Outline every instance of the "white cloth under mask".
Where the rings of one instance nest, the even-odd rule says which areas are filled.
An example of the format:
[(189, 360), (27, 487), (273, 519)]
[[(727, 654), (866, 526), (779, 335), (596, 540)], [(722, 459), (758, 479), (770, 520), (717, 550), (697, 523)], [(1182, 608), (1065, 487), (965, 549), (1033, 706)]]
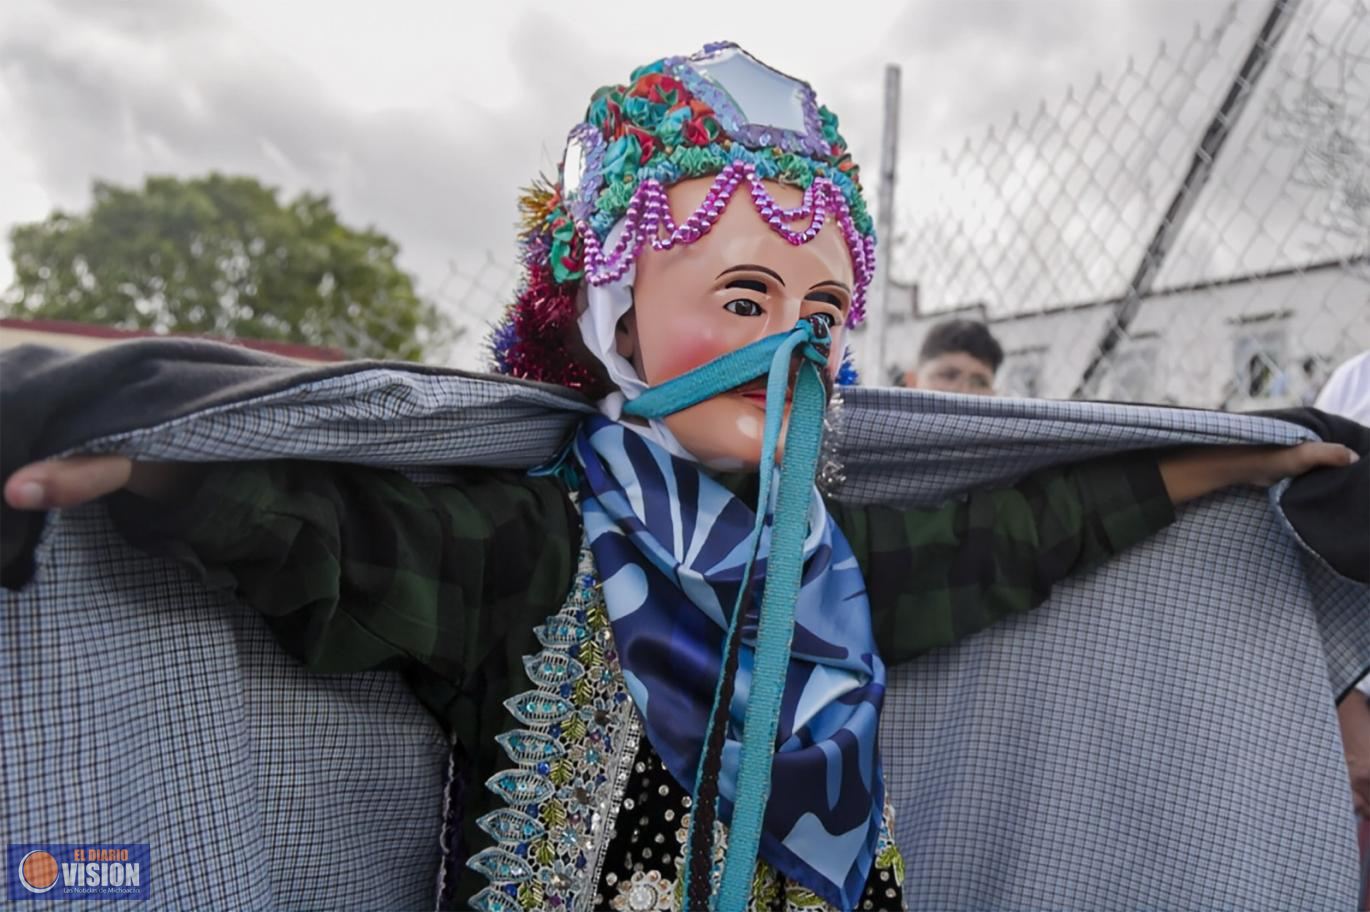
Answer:
[[(577, 320), (584, 343), (594, 357), (606, 368), (610, 380), (617, 390), (597, 402), (597, 407), (602, 414), (660, 445), (673, 455), (695, 462), (699, 459), (685, 449), (660, 419), (623, 418), (623, 409), (627, 402), (637, 398), (649, 387), (639, 377), (633, 365), (618, 352), (616, 332), (619, 322), (633, 306), (632, 286), (635, 278), (635, 264), (630, 266), (618, 281), (600, 286), (585, 283), (587, 307)], [(610, 232), (604, 243), (605, 250), (613, 250), (623, 233), (623, 222), (619, 221)]]

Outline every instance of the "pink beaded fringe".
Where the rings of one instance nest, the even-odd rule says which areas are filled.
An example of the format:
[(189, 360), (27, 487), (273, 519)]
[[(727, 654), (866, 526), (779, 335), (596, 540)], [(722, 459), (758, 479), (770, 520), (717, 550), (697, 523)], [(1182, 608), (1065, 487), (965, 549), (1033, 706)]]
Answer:
[[(848, 324), (857, 325), (864, 315), (866, 293), (875, 271), (874, 238), (862, 234), (854, 227), (847, 202), (838, 188), (827, 178), (816, 178), (806, 190), (800, 206), (789, 210), (778, 205), (748, 162), (732, 162), (719, 173), (700, 206), (680, 226), (673, 221), (665, 188), (653, 178), (642, 182), (629, 203), (624, 219), (624, 230), (617, 244), (607, 254), (586, 222), (576, 225), (585, 245), (585, 275), (590, 283), (597, 286), (619, 281), (648, 242), (657, 250), (668, 250), (679, 244), (690, 244), (709, 232), (742, 182), (746, 181), (758, 213), (776, 233), (793, 245), (799, 246), (814, 239), (831, 215), (835, 213), (852, 257), (856, 282)], [(787, 224), (808, 219), (809, 226), (800, 231), (791, 230)]]

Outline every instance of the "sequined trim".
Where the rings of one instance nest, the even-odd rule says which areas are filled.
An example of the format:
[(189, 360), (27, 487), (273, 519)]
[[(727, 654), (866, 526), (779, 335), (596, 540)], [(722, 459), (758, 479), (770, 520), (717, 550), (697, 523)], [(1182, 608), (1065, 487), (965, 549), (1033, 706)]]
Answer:
[[(893, 839), (894, 813), (892, 805), (886, 801), (872, 871), (858, 908), (862, 910), (889, 909), (894, 901), (899, 909), (908, 909), (902, 891), (905, 870), (902, 857)], [(811, 890), (786, 880), (767, 862), (758, 860), (746, 912), (765, 912), (782, 909), (786, 912), (836, 912), (833, 907)], [(681, 907), (680, 875), (690, 816), (688, 812), (681, 816), (675, 839), (679, 847), (673, 862), (675, 881), (664, 881), (672, 886), (677, 909)], [(728, 839), (727, 828), (715, 820), (713, 845), (714, 851), (710, 874), (713, 890), (718, 890)]]
[[(575, 585), (562, 610), (534, 630), (543, 650), (523, 660), (532, 688), (504, 702), (518, 725), (495, 739), (516, 766), (492, 776), (485, 785), (508, 805), (481, 816), (476, 823), (497, 842), (466, 862), (491, 882), (470, 900), (474, 908), (494, 912), (558, 909), (574, 912), (591, 909), (601, 881), (606, 850), (613, 837), (641, 742), (641, 721), (626, 690), (591, 552), (583, 542)], [(780, 877), (768, 863), (759, 862), (748, 909), (829, 910), (829, 906), (815, 894)], [(679, 904), (679, 853), (671, 862), (675, 879), (660, 875), (619, 882), (617, 892), (606, 898), (616, 908), (655, 910)], [(902, 887), (903, 863), (893, 839), (893, 811), (887, 802), (874, 864), (873, 876)], [(726, 828), (716, 822), (715, 855), (711, 876), (717, 886), (727, 842)], [(689, 814), (682, 815), (676, 840), (683, 845)]]
[(448, 772), (443, 796), (442, 823), (439, 840), (442, 862), (439, 869), (437, 883), (438, 908), (447, 908), (450, 891), (455, 889), (456, 872), (452, 870), (451, 863), (456, 847), (461, 844), (461, 824), (463, 812), (464, 782), (461, 778), (465, 771), (459, 763), (460, 745), (454, 738), (449, 745)]
[(590, 549), (583, 542), (574, 587), (562, 609), (534, 631), (543, 650), (524, 659), (525, 671), (534, 688), (509, 698), (504, 704), (519, 725), (496, 739), (515, 766), (492, 776), (485, 785), (508, 805), (483, 815), (476, 823), (497, 842), (466, 862), (491, 882), (472, 898), (473, 907), (491, 912), (553, 908), (576, 910), (589, 908), (641, 736), (640, 722), (626, 691)]
[(670, 912), (674, 907), (674, 881), (663, 878), (659, 871), (653, 870), (645, 872), (635, 872), (630, 878), (620, 881), (617, 886), (617, 894), (608, 906), (616, 912)]
[(898, 897), (902, 908), (907, 909), (907, 900), (903, 890), (905, 871), (903, 858), (893, 838), (895, 827), (895, 813), (892, 805), (886, 800), (883, 818), (875, 855), (873, 876), (880, 894), (877, 899), (883, 901)]

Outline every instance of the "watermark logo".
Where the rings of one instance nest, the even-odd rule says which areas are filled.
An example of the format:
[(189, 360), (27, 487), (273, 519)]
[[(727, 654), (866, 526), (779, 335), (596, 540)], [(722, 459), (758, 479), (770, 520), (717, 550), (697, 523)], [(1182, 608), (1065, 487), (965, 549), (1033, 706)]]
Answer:
[(148, 844), (10, 844), (7, 853), (8, 897), (10, 901), (35, 900), (146, 900), (149, 896), (150, 850)]

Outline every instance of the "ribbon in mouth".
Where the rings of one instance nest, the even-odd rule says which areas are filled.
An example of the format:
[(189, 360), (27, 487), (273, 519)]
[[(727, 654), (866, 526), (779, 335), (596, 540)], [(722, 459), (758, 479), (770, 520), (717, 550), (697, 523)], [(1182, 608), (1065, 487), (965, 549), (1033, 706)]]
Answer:
[[(742, 909), (749, 898), (770, 787), (771, 765), (794, 624), (794, 610), (802, 573), (802, 548), (807, 529), (807, 506), (816, 471), (823, 416), (832, 384), (826, 365), (832, 348), (828, 323), (816, 315), (799, 321), (790, 332), (773, 335), (727, 354), (647, 391), (625, 406), (625, 414), (659, 419), (730, 390), (745, 391), (764, 378), (766, 422), (760, 462), (755, 527), (751, 534), (751, 557), (731, 616), (716, 692), (692, 796), (694, 809), (686, 842), (683, 895), (688, 908)], [(767, 577), (756, 630), (752, 686), (745, 716), (730, 835), (718, 894), (712, 896), (710, 864), (713, 857), (713, 824), (718, 812), (717, 776), (740, 647), (744, 603), (768, 510), (773, 485), (777, 486)], [(792, 414), (781, 466), (775, 461), (788, 402)]]

